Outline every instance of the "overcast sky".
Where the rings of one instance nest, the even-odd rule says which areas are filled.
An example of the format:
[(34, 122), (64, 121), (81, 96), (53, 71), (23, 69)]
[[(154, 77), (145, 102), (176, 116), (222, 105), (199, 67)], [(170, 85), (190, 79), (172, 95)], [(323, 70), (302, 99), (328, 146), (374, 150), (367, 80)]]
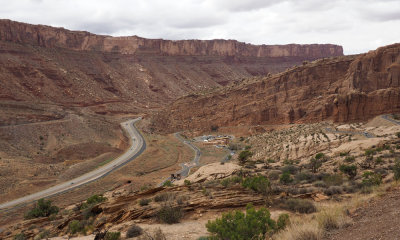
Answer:
[(66, 28), (73, 30), (85, 30), (93, 33), (117, 36), (137, 35), (145, 38), (184, 39), (234, 39), (252, 44), (325, 43), (330, 43), (342, 45), (346, 54), (359, 53), (374, 49), (378, 47), (400, 41), (400, 0), (289, 0), (285, 1), (273, 0), (107, 0), (0, 0), (0, 18), (8, 19), (35, 24), (42, 24)]

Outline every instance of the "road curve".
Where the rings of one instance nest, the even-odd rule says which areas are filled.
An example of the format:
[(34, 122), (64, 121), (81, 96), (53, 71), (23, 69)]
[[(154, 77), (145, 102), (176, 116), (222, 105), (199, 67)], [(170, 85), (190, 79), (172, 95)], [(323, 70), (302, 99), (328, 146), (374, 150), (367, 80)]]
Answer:
[[(176, 174), (180, 174), (182, 178), (183, 177), (187, 177), (189, 175), (190, 169), (196, 166), (198, 166), (200, 165), (199, 161), (201, 156), (201, 152), (199, 148), (192, 144), (191, 142), (184, 139), (182, 137), (179, 132), (178, 132), (173, 135), (176, 137), (176, 138), (188, 146), (194, 151), (195, 155), (193, 159), (193, 160), (188, 163), (182, 163), (179, 165), (183, 168), (181, 170), (175, 173)], [(165, 182), (169, 180), (171, 181), (171, 177), (169, 177), (165, 179), (158, 185), (161, 186), (165, 183)]]
[(124, 154), (120, 156), (116, 159), (105, 165), (85, 174), (81, 176), (63, 183), (54, 186), (42, 191), (32, 194), (7, 202), (0, 204), (0, 210), (3, 210), (32, 202), (37, 200), (41, 198), (49, 197), (65, 192), (83, 185), (94, 181), (105, 176), (111, 172), (123, 166), (131, 161), (140, 155), (146, 148), (146, 143), (143, 137), (140, 133), (136, 128), (134, 124), (142, 118), (139, 118), (120, 123), (123, 128), (129, 135), (132, 144), (128, 150)]

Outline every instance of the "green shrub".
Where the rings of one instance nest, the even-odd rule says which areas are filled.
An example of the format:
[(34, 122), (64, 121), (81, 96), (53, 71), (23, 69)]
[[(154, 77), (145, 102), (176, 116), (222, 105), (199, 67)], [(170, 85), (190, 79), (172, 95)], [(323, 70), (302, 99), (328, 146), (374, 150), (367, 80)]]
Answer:
[(202, 236), (198, 238), (196, 239), (198, 240), (209, 240), (210, 238), (206, 236)]
[(265, 177), (261, 175), (259, 175), (257, 176), (249, 177), (245, 178), (243, 182), (242, 181), (242, 186), (246, 188), (252, 189), (254, 191), (265, 195), (269, 194), (271, 189), (269, 180)]
[(277, 224), (277, 229), (278, 231), (281, 230), (285, 229), (290, 223), (289, 215), (287, 214), (282, 214), (278, 217)]
[(79, 232), (83, 232), (84, 230), (84, 224), (78, 220), (72, 220), (69, 224), (69, 231), (71, 234), (75, 234)]
[(370, 171), (367, 171), (363, 173), (363, 177), (362, 184), (364, 186), (373, 186), (380, 185), (382, 182), (382, 176), (380, 174), (374, 173)]
[(289, 172), (291, 174), (296, 174), (298, 171), (298, 167), (294, 166), (296, 165), (288, 164), (290, 165), (287, 165), (281, 168), (281, 171), (284, 172)]
[(326, 175), (323, 177), (323, 181), (326, 185), (327, 186), (339, 186), (343, 184), (343, 177), (339, 174), (335, 174), (331, 175)]
[[(265, 237), (277, 231), (278, 228), (276, 222), (270, 218), (270, 213), (267, 209), (263, 208), (256, 210), (252, 205), (248, 205), (246, 209), (246, 213), (239, 211), (223, 213), (221, 218), (218, 218), (214, 221), (209, 221), (206, 225), (207, 229), (212, 235), (209, 239), (226, 239), (233, 240), (256, 239), (265, 239)], [(281, 226), (283, 221), (285, 217), (281, 217)]]
[(186, 186), (190, 186), (191, 184), (190, 180), (185, 179), (184, 182), (185, 187)]
[(49, 200), (40, 199), (35, 205), (34, 208), (29, 211), (25, 214), (25, 218), (28, 219), (43, 217), (47, 217), (53, 214), (57, 214), (59, 210), (59, 208), (51, 205), (51, 201)]
[(347, 156), (344, 160), (345, 162), (350, 163), (354, 162), (355, 161), (355, 157), (353, 156)]
[(287, 210), (300, 213), (311, 213), (316, 212), (316, 208), (313, 202), (309, 201), (310, 200), (298, 199), (288, 199), (283, 203), (281, 207)]
[(291, 176), (289, 172), (284, 172), (280, 177), (280, 183), (284, 184), (286, 185), (291, 183), (292, 181), (293, 183), (293, 178)]
[(50, 231), (49, 230), (45, 230), (41, 232), (34, 237), (34, 240), (47, 239), (48, 239), (50, 235)]
[(324, 193), (327, 195), (332, 196), (330, 195), (341, 194), (343, 192), (343, 188), (339, 186), (330, 186), (330, 187), (324, 190)]
[(370, 148), (372, 149), (369, 149), (365, 150), (365, 156), (369, 156), (377, 154), (376, 153), (376, 149)]
[(349, 176), (350, 179), (353, 179), (357, 174), (357, 166), (355, 165), (348, 165), (342, 164), (344, 165), (340, 165), (339, 170), (345, 174)]
[(339, 155), (342, 156), (348, 156), (349, 154), (349, 152), (340, 152)]
[(397, 159), (393, 167), (394, 178), (396, 181), (400, 180), (400, 160), (398, 159)]
[(318, 170), (322, 165), (322, 160), (320, 159), (315, 158), (311, 158), (309, 164), (310, 168), (313, 173), (316, 173)]
[(172, 187), (173, 185), (171, 181), (169, 180), (168, 180), (164, 182), (162, 186), (165, 187)]
[(241, 152), (240, 153), (238, 158), (240, 163), (243, 164), (248, 160), (248, 158), (252, 156), (252, 152), (249, 151), (249, 150), (245, 150)]
[(231, 176), (231, 177), (223, 179), (220, 183), (225, 187), (239, 183), (241, 183), (243, 180), (243, 178), (239, 176)]
[(132, 225), (128, 230), (126, 234), (126, 237), (129, 238), (137, 237), (143, 234), (143, 229), (139, 226), (136, 225)]
[(26, 239), (26, 235), (25, 237), (24, 233), (18, 233), (20, 234), (16, 234), (13, 239), (16, 240), (25, 240)]
[(396, 135), (399, 139), (400, 137), (400, 132), (397, 132)]
[(151, 201), (151, 199), (150, 199), (142, 198), (144, 199), (140, 199), (139, 204), (140, 206), (144, 206), (149, 205), (149, 204)]
[(158, 220), (160, 221), (168, 224), (179, 223), (180, 220), (183, 216), (183, 212), (181, 208), (179, 207), (164, 206), (158, 211), (157, 216)]
[(107, 232), (104, 239), (107, 240), (116, 240), (120, 239), (121, 235), (121, 233), (119, 232)]
[(86, 203), (90, 205), (93, 204), (93, 205), (103, 202), (107, 200), (107, 198), (106, 198), (101, 195), (94, 194), (96, 195), (93, 195), (86, 200)]

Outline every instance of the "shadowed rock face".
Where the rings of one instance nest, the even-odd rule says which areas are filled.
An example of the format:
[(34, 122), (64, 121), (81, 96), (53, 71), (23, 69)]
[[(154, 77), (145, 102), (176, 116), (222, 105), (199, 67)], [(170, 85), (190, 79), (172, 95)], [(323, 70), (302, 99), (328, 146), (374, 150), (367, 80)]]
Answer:
[(61, 28), (27, 24), (6, 20), (0, 20), (0, 100), (57, 103), (63, 106), (94, 106), (96, 112), (103, 114), (113, 113), (145, 112), (149, 109), (164, 106), (179, 97), (192, 92), (202, 92), (253, 76), (279, 72), (307, 60), (323, 57), (342, 55), (342, 47), (334, 45), (304, 45), (258, 46), (242, 43), (232, 40), (217, 40), (203, 41), (195, 40), (173, 41), (157, 39), (146, 39), (135, 36), (129, 37), (114, 37), (97, 35), (80, 31), (71, 31)]
[(158, 39), (147, 39), (135, 36), (123, 37), (114, 37), (97, 35), (81, 31), (71, 31), (60, 28), (55, 28), (46, 26), (25, 24), (8, 20), (0, 20), (0, 40), (21, 43), (27, 43), (44, 47), (61, 47), (76, 50), (92, 50), (106, 52), (116, 52), (124, 54), (133, 54), (139, 52), (151, 52), (158, 54), (173, 56), (181, 55), (190, 56), (224, 56), (269, 57), (301, 57), (306, 59), (313, 58), (313, 59), (334, 56), (343, 56), (343, 50), (341, 46), (329, 44), (322, 44), (300, 45), (296, 44), (282, 45), (254, 45), (248, 44), (234, 40), (186, 40), (174, 41)]
[(164, 110), (159, 112), (152, 117), (152, 128), (162, 131), (175, 131), (185, 129), (198, 129), (209, 130), (211, 126), (224, 126), (316, 122), (326, 120), (333, 120), (339, 122), (362, 120), (381, 114), (400, 111), (400, 44), (393, 44), (362, 55), (320, 60), (293, 68), (285, 72), (264, 78), (259, 78), (247, 83), (231, 87), (203, 95), (191, 95), (180, 99)]

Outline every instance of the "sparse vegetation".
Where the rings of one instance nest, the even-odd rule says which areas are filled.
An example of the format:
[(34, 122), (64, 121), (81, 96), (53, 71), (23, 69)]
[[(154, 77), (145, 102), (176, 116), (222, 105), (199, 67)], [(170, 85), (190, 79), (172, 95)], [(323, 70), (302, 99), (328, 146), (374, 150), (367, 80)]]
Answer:
[(262, 194), (265, 195), (269, 194), (271, 189), (269, 180), (264, 176), (258, 175), (259, 176), (248, 177), (243, 180), (242, 185), (243, 187), (251, 189), (254, 191)]
[(382, 177), (381, 175), (370, 171), (367, 171), (363, 173), (363, 176), (362, 185), (368, 187), (379, 185), (382, 183)]
[(143, 234), (143, 229), (140, 227), (136, 225), (132, 225), (128, 230), (126, 234), (126, 237), (129, 238), (137, 237)]
[(313, 202), (309, 201), (310, 200), (298, 199), (288, 199), (280, 206), (283, 208), (294, 212), (303, 213), (311, 213), (316, 212), (317, 209), (316, 208)]
[(240, 153), (238, 158), (240, 163), (243, 164), (248, 160), (248, 158), (252, 156), (252, 152), (249, 151), (249, 150), (245, 150), (241, 152)]
[(139, 205), (141, 206), (145, 206), (149, 205), (149, 204), (151, 201), (151, 199), (143, 198), (139, 200)]
[(342, 164), (344, 165), (340, 165), (339, 170), (345, 174), (348, 175), (349, 178), (352, 179), (357, 175), (357, 166), (355, 165), (350, 165)]
[(84, 230), (84, 224), (78, 220), (73, 220), (69, 223), (68, 227), (69, 225), (69, 231), (71, 234), (75, 234), (79, 232), (83, 232)]
[(164, 202), (172, 200), (174, 200), (176, 196), (174, 193), (164, 192), (165, 193), (161, 193), (155, 196), (154, 199), (155, 202)]
[(85, 209), (92, 206), (105, 201), (108, 199), (106, 198), (101, 195), (94, 194), (96, 195), (93, 195), (87, 199), (85, 203), (82, 204), (80, 208), (83, 209)]
[(25, 218), (28, 219), (43, 217), (48, 217), (53, 214), (57, 214), (59, 210), (60, 209), (56, 206), (52, 206), (51, 201), (49, 200), (39, 199), (37, 203), (35, 204), (34, 208), (29, 211), (25, 214)]
[(172, 187), (173, 185), (171, 181), (169, 180), (168, 180), (164, 182), (162, 186), (165, 187)]
[(18, 233), (20, 234), (16, 234), (13, 239), (16, 240), (26, 240), (26, 235), (25, 237), (24, 233)]
[(181, 208), (179, 207), (174, 207), (166, 205), (165, 205), (158, 211), (157, 216), (158, 220), (164, 223), (170, 224), (177, 223), (178, 223), (183, 216), (183, 212)]
[(287, 185), (293, 182), (293, 178), (291, 176), (289, 172), (284, 172), (280, 177), (280, 183)]
[(107, 232), (104, 239), (107, 240), (116, 240), (120, 239), (121, 235), (121, 233), (119, 232)]
[(397, 159), (393, 167), (394, 178), (396, 181), (400, 180), (400, 159)]

